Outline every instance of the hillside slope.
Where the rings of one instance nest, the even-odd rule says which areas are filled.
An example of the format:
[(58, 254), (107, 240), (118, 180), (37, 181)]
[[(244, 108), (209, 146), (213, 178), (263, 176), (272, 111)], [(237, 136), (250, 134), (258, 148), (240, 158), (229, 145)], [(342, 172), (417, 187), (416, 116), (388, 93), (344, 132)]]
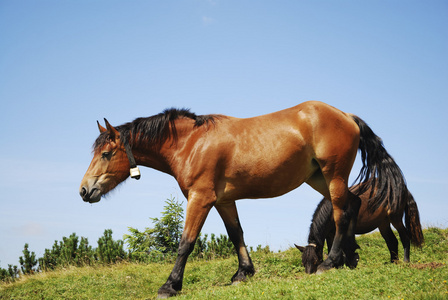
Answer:
[[(424, 230), (426, 242), (421, 249), (411, 248), (411, 263), (407, 264), (400, 262), (396, 264), (384, 263), (390, 258), (386, 245), (379, 233), (368, 234), (357, 238), (361, 248), (359, 266), (354, 270), (344, 268), (330, 271), (321, 275), (306, 275), (301, 264), (300, 252), (294, 248), (280, 253), (253, 252), (252, 257), (257, 273), (247, 282), (236, 285), (230, 285), (230, 279), (237, 267), (237, 257), (207, 261), (192, 261), (187, 264), (182, 293), (175, 299), (275, 299), (279, 298), (288, 299), (448, 299), (448, 229), (429, 228)], [(117, 265), (63, 269), (24, 277), (16, 283), (0, 285), (0, 299), (156, 299), (158, 287), (164, 283), (172, 268), (172, 263), (148, 264), (121, 263)], [(400, 259), (404, 252), (400, 245)]]

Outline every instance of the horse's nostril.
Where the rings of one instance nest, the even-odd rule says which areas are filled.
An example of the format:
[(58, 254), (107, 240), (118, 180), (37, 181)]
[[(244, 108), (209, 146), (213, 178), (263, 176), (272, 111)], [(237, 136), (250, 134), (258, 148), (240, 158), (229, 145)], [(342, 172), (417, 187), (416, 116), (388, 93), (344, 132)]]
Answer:
[(87, 194), (87, 189), (84, 187), (82, 187), (80, 191), (80, 194), (83, 199)]

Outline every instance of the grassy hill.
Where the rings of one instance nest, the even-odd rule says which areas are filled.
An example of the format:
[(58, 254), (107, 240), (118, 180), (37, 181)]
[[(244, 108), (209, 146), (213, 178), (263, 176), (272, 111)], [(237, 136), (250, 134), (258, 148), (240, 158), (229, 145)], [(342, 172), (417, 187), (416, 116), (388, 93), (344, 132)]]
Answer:
[[(378, 232), (358, 237), (360, 260), (358, 266), (355, 270), (344, 268), (327, 272), (321, 275), (307, 275), (301, 263), (300, 253), (296, 248), (277, 253), (253, 252), (252, 257), (257, 273), (246, 282), (230, 286), (230, 279), (238, 267), (236, 257), (206, 261), (192, 261), (187, 264), (182, 292), (176, 299), (361, 299), (448, 299), (448, 229), (429, 228), (424, 230), (425, 244), (421, 249), (411, 248), (411, 263), (407, 264), (401, 262), (396, 264), (384, 263), (390, 258), (386, 245)], [(172, 262), (159, 264), (145, 264), (123, 263), (115, 265), (64, 269), (23, 277), (14, 284), (0, 284), (0, 299), (155, 299), (159, 287), (165, 282), (173, 266)], [(400, 247), (400, 258), (403, 252)]]

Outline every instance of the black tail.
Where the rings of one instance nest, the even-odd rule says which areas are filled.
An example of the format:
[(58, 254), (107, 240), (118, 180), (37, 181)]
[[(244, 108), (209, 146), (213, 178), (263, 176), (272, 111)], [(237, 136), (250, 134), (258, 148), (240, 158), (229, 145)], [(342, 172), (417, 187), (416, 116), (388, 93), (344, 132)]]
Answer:
[(392, 157), (388, 153), (384, 147), (382, 141), (363, 120), (353, 114), (352, 119), (356, 122), (360, 129), (360, 139), (359, 148), (361, 155), (363, 165), (356, 181), (360, 183), (360, 188), (357, 192), (358, 196), (370, 189), (369, 209), (373, 211), (382, 206), (387, 208), (394, 212), (401, 206), (403, 201), (406, 201), (407, 191), (406, 183), (403, 175), (400, 169)]
[(407, 203), (405, 207), (405, 222), (406, 228), (412, 244), (420, 248), (424, 242), (424, 238), (421, 227), (418, 208), (416, 203), (411, 193), (408, 191), (407, 199)]

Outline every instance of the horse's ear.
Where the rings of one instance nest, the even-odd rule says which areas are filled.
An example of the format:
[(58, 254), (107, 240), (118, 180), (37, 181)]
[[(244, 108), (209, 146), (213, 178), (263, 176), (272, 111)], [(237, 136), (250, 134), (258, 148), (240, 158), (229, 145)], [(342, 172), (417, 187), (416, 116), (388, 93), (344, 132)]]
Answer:
[(107, 120), (107, 119), (104, 118), (104, 119), (106, 126), (108, 132), (111, 140), (113, 140), (119, 136), (119, 132), (112, 126), (110, 124)]
[(108, 130), (105, 128), (97, 121), (97, 123), (100, 133), (106, 132)]
[(305, 249), (305, 247), (296, 245), (297, 244), (294, 244), (297, 249), (298, 249), (303, 253)]

